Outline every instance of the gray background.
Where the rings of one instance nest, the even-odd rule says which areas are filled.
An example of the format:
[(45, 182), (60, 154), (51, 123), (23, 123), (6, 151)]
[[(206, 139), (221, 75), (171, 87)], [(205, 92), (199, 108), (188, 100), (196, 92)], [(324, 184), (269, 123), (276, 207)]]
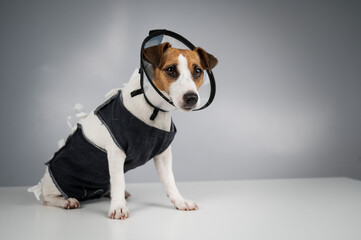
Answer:
[[(0, 1), (0, 81), (1, 132), (0, 185), (33, 185), (40, 179), (45, 169), (43, 164), (57, 149), (57, 141), (70, 133), (65, 120), (71, 113), (75, 103), (82, 103), (88, 112), (103, 102), (105, 93), (112, 88), (119, 87), (128, 80), (134, 69), (138, 66), (140, 45), (150, 29), (165, 28), (178, 32), (216, 56), (220, 61), (214, 72), (217, 83), (217, 95), (214, 104), (206, 110), (195, 113), (175, 112), (173, 118), (179, 130), (174, 143), (174, 166), (176, 179), (184, 181), (204, 180), (344, 176), (361, 179), (361, 26), (361, 4), (357, 1), (283, 1), (279, 0), (247, 1), (207, 1), (185, 0), (172, 2), (168, 0), (148, 1), (131, 0), (127, 1)], [(149, 163), (144, 166), (128, 173), (125, 178), (129, 182), (158, 181), (153, 165)]]

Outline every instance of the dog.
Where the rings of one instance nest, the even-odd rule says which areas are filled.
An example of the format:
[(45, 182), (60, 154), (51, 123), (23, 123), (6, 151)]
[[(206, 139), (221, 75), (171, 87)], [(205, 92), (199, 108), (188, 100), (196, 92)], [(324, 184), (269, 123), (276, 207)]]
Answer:
[[(118, 117), (110, 116), (107, 107), (114, 102), (122, 107), (121, 111), (131, 118), (131, 122), (137, 125), (132, 127), (122, 126), (121, 134), (127, 132), (127, 138), (136, 138), (135, 147), (131, 148), (136, 152), (153, 144), (153, 137), (141, 146), (137, 147), (139, 135), (142, 128), (150, 128), (155, 131), (163, 147), (147, 157), (154, 159), (155, 167), (169, 199), (178, 210), (190, 211), (199, 209), (197, 204), (191, 200), (185, 199), (178, 190), (172, 170), (172, 153), (170, 144), (176, 131), (171, 118), (171, 112), (160, 111), (153, 120), (148, 117), (154, 112), (154, 108), (150, 105), (142, 94), (133, 97), (131, 93), (140, 88), (140, 75), (137, 69), (124, 88), (114, 92), (110, 98), (102, 105), (85, 117), (74, 133), (68, 137), (65, 147), (61, 148), (47, 164), (45, 173), (38, 185), (29, 190), (41, 196), (42, 205), (54, 206), (67, 209), (80, 208), (80, 201), (104, 196), (109, 192), (111, 198), (108, 217), (112, 219), (127, 219), (129, 215), (126, 199), (130, 194), (125, 191), (125, 184), (124, 173), (144, 163), (151, 159), (145, 159), (138, 163), (128, 162), (128, 155), (139, 155), (144, 157), (142, 152), (138, 153), (128, 152), (131, 146), (124, 142), (128, 150), (113, 140), (118, 137), (114, 135), (107, 122), (116, 119), (123, 121), (123, 116)], [(199, 89), (203, 83), (204, 71), (211, 70), (217, 65), (218, 61), (215, 57), (199, 47), (193, 50), (173, 48), (169, 42), (143, 49), (143, 58), (152, 65), (154, 75), (153, 82), (160, 91), (171, 99), (177, 109), (188, 112), (197, 108), (200, 104)], [(99, 161), (87, 160), (90, 155), (99, 155), (107, 160), (101, 160), (102, 168), (108, 168), (100, 172)], [(87, 144), (94, 150), (89, 151), (78, 142), (77, 137), (85, 139)], [(93, 178), (104, 182), (99, 189), (93, 188)], [(71, 161), (77, 161), (83, 159), (76, 167), (72, 167)], [(81, 174), (89, 186), (84, 183), (78, 183)], [(112, 127), (118, 129), (118, 122), (112, 122)], [(59, 157), (70, 161), (59, 161)], [(113, 108), (109, 111), (114, 111), (119, 112)], [(75, 150), (77, 156), (72, 155)], [(90, 170), (82, 170), (89, 167)]]

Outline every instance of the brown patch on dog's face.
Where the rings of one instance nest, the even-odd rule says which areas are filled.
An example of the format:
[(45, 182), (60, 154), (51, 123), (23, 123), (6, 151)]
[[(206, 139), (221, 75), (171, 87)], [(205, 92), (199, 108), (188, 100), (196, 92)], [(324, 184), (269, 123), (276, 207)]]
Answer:
[(151, 63), (154, 69), (154, 77), (153, 81), (159, 90), (166, 92), (168, 95), (172, 83), (176, 81), (180, 75), (179, 62), (179, 55), (182, 54), (187, 60), (187, 66), (190, 74), (196, 86), (197, 90), (200, 88), (203, 83), (204, 70), (207, 69), (211, 70), (213, 68), (217, 65), (218, 61), (213, 55), (209, 54), (201, 48), (197, 48), (192, 51), (191, 50), (172, 48), (169, 43), (165, 43), (144, 49), (143, 56), (145, 60)]
[(169, 48), (163, 54), (162, 61), (159, 67), (154, 69), (154, 82), (157, 87), (161, 90), (169, 94), (169, 90), (172, 83), (177, 80), (180, 74), (178, 59), (181, 53), (187, 60), (188, 69), (192, 76), (192, 78), (196, 85), (198, 90), (203, 83), (203, 70), (200, 57), (198, 53), (194, 51), (181, 49)]

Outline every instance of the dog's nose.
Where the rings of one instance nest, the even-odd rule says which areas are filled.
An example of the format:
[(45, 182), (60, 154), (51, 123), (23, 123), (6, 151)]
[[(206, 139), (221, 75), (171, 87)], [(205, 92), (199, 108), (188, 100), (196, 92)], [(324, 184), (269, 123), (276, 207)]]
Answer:
[(189, 93), (184, 94), (183, 99), (185, 103), (185, 105), (189, 107), (193, 106), (197, 103), (198, 99), (198, 95), (196, 93), (192, 92), (187, 92)]

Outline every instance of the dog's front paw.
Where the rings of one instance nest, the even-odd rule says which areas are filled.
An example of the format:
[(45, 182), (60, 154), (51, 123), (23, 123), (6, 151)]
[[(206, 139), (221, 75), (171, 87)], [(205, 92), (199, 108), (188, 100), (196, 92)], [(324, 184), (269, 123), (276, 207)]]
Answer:
[(171, 201), (178, 210), (187, 211), (199, 210), (197, 204), (190, 200), (186, 200), (182, 198), (183, 199), (171, 199)]
[(111, 203), (110, 208), (108, 213), (108, 217), (112, 219), (119, 219), (123, 220), (129, 217), (129, 211), (126, 205), (126, 201), (125, 200), (123, 201), (111, 201)]

